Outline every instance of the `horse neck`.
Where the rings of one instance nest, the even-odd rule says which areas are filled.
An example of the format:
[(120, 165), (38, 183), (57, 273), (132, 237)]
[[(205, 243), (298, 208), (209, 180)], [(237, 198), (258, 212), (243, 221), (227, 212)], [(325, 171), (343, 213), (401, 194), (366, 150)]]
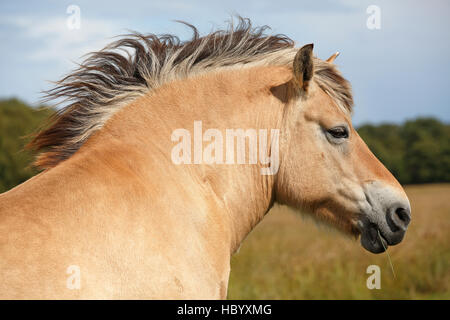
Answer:
[[(148, 173), (149, 183), (155, 183), (153, 177), (163, 172), (172, 178), (157, 182), (163, 184), (167, 181), (175, 181), (184, 185), (184, 192), (191, 192), (190, 200), (209, 199), (214, 203), (215, 212), (206, 213), (221, 221), (227, 221), (229, 233), (230, 251), (234, 252), (253, 227), (262, 219), (273, 203), (273, 191), (276, 174), (262, 174), (262, 169), (268, 167), (260, 162), (258, 150), (258, 164), (248, 164), (248, 156), (246, 164), (218, 164), (208, 165), (203, 163), (175, 165), (171, 157), (171, 153), (175, 143), (170, 140), (174, 130), (182, 128), (191, 132), (191, 139), (194, 139), (194, 122), (202, 121), (203, 133), (208, 129), (217, 129), (223, 133), (224, 160), (226, 156), (225, 143), (225, 129), (252, 129), (257, 131), (265, 128), (270, 139), (272, 129), (281, 129), (284, 106), (283, 102), (274, 96), (270, 89), (261, 79), (267, 78), (267, 70), (244, 69), (203, 75), (165, 85), (143, 97), (136, 100), (116, 113), (99, 133), (89, 141), (91, 150), (97, 144), (102, 144), (114, 137), (115, 145), (119, 139), (126, 146), (128, 155), (140, 154), (139, 159), (125, 159), (132, 162), (134, 167), (140, 167), (140, 171)], [(256, 85), (251, 84), (251, 79), (259, 79)], [(173, 190), (180, 187), (173, 185), (167, 190)], [(273, 147), (268, 140), (269, 149)]]

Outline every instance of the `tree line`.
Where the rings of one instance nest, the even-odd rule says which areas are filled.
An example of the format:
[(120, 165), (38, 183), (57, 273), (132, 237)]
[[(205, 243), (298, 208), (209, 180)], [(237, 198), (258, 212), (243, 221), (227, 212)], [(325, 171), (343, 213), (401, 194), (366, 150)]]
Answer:
[(358, 132), (372, 151), (402, 184), (412, 184), (446, 182), (450, 182), (450, 125), (433, 118), (418, 118), (416, 119), (407, 121), (401, 125), (391, 124), (371, 125), (369, 124), (359, 127)]
[[(418, 118), (401, 124), (383, 124), (377, 125), (367, 124), (359, 127), (358, 132), (372, 151), (402, 184), (412, 184), (442, 182), (450, 182), (450, 125), (433, 118)], [(23, 149), (31, 134), (37, 130), (54, 111), (46, 108), (33, 108), (18, 99), (0, 100), (0, 192), (6, 191), (30, 178), (38, 172), (31, 164), (33, 157), (31, 152)]]

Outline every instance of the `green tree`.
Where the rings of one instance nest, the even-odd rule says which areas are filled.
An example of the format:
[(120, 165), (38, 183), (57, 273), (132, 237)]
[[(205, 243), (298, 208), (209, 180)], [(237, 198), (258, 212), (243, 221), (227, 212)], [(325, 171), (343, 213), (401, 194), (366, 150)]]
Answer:
[(36, 130), (53, 111), (41, 108), (37, 109), (31, 108), (22, 102), (16, 99), (0, 100), (0, 192), (6, 191), (28, 179), (38, 172), (31, 166), (32, 156), (30, 152), (23, 150), (24, 146), (28, 141), (26, 137)]
[(404, 125), (403, 132), (403, 138), (406, 144), (405, 157), (404, 161), (407, 170), (410, 174), (410, 182), (418, 183), (433, 182), (450, 181), (450, 131), (449, 126), (440, 122), (435, 119), (427, 118), (413, 120), (408, 122)]
[(419, 118), (414, 120), (408, 121), (402, 125), (388, 124), (384, 124), (376, 126), (372, 125), (367, 125), (361, 126), (358, 130), (359, 133), (373, 152), (395, 176), (402, 184), (413, 183), (446, 182), (450, 182), (450, 126), (432, 118)]

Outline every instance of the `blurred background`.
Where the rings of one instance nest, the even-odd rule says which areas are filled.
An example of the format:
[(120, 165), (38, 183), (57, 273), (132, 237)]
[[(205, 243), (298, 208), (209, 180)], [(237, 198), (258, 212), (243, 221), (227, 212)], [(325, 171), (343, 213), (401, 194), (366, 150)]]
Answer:
[[(394, 279), (386, 254), (374, 255), (364, 252), (357, 242), (325, 228), (318, 227), (303, 214), (277, 205), (249, 236), (233, 259), (229, 295), (233, 299), (379, 299), (450, 298), (450, 94), (449, 85), (450, 63), (449, 20), (450, 2), (444, 0), (420, 1), (269, 1), (261, 0), (216, 2), (212, 1), (49, 1), (0, 1), (0, 192), (5, 192), (38, 172), (29, 164), (33, 155), (23, 150), (28, 135), (36, 130), (54, 110), (42, 108), (40, 91), (51, 88), (51, 83), (74, 69), (86, 53), (100, 49), (118, 35), (134, 30), (144, 33), (173, 33), (186, 40), (190, 38), (189, 30), (174, 20), (182, 20), (195, 25), (204, 34), (216, 28), (223, 28), (234, 13), (250, 18), (255, 26), (269, 25), (274, 33), (283, 33), (296, 41), (297, 45), (314, 42), (316, 56), (325, 59), (338, 50), (342, 53), (335, 62), (353, 86), (355, 102), (354, 124), (371, 149), (405, 187), (412, 204), (413, 221), (403, 243), (389, 250), (396, 275)], [(381, 290), (369, 290), (366, 286), (366, 268), (374, 263), (382, 269)]]

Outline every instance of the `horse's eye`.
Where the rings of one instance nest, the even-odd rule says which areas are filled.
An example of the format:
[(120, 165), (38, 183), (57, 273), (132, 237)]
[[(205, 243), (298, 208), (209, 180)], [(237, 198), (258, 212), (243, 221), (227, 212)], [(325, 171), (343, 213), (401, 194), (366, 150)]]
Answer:
[(333, 138), (340, 139), (345, 139), (349, 137), (348, 129), (347, 128), (343, 126), (338, 126), (340, 127), (335, 127), (327, 130), (327, 131)]

